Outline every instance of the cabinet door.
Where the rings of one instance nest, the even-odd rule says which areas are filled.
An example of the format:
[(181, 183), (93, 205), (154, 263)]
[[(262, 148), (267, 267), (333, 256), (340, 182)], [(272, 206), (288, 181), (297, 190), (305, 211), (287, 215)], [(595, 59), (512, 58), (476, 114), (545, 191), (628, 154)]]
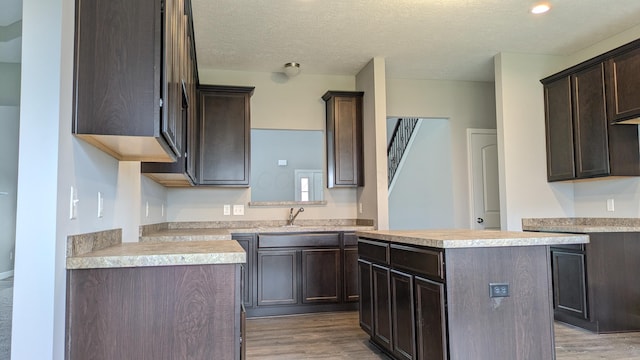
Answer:
[(246, 252), (246, 262), (243, 266), (243, 269), (241, 281), (241, 295), (243, 302), (245, 308), (250, 308), (254, 306), (255, 300), (255, 286), (256, 272), (255, 255), (256, 257), (255, 248), (255, 235), (251, 234), (233, 234), (232, 239), (238, 242)]
[(367, 261), (359, 259), (358, 261), (359, 287), (360, 298), (359, 307), (359, 320), (360, 326), (364, 331), (370, 335), (372, 335), (373, 316), (372, 283), (372, 264)]
[(433, 281), (418, 277), (415, 277), (415, 287), (416, 331), (417, 359), (422, 360), (442, 359), (443, 360), (448, 359), (448, 352), (445, 309), (446, 304), (445, 299), (445, 292), (444, 285)]
[(556, 311), (561, 311), (568, 314), (582, 318), (587, 319), (589, 315), (588, 313), (587, 300), (585, 270), (585, 259), (583, 253), (578, 253), (558, 251), (552, 251), (552, 262), (554, 306)]
[(258, 253), (258, 297), (257, 306), (269, 305), (298, 304), (298, 294), (297, 289), (298, 255), (299, 251), (295, 250), (260, 250)]
[(200, 147), (198, 176), (198, 183), (205, 185), (249, 186), (250, 137), (250, 124), (249, 101), (252, 88), (202, 86), (200, 90)]
[(411, 275), (396, 271), (391, 271), (391, 276), (392, 316), (393, 322), (392, 326), (393, 332), (393, 352), (397, 359), (402, 359), (411, 360), (415, 359), (415, 329), (413, 285), (413, 279)]
[(600, 176), (605, 176), (609, 174), (608, 129), (604, 80), (604, 64), (600, 63), (583, 70), (571, 76), (573, 88), (573, 110), (576, 174), (576, 178), (584, 178)]
[(547, 161), (547, 175), (548, 181), (568, 180), (575, 178), (574, 136), (573, 131), (573, 121), (571, 97), (571, 84), (570, 77), (568, 76), (544, 85), (545, 113)]
[(609, 60), (607, 64), (608, 84), (608, 102), (610, 114), (610, 122), (614, 123), (627, 120), (634, 120), (636, 124), (640, 115), (640, 97), (637, 90), (640, 86), (640, 49), (636, 49), (620, 55), (616, 56)]
[(373, 264), (372, 267), (372, 280), (373, 286), (372, 290), (373, 316), (373, 340), (381, 346), (391, 352), (392, 350), (392, 324), (390, 280), (390, 272), (388, 268)]
[(180, 38), (180, 23), (183, 16), (184, 6), (182, 0), (169, 0), (165, 2), (164, 23), (165, 36), (163, 60), (164, 77), (162, 98), (163, 100), (163, 118), (161, 130), (163, 135), (174, 152), (182, 157), (182, 139), (183, 123), (181, 114), (182, 102), (182, 95), (180, 77), (180, 56), (182, 40)]
[(311, 249), (311, 250), (301, 250), (302, 260), (302, 299), (303, 303), (335, 303), (339, 302), (341, 296), (340, 289), (340, 271), (341, 267), (340, 256), (340, 249)]
[(326, 102), (326, 130), (327, 152), (327, 187), (332, 188), (336, 186), (364, 186), (362, 138), (362, 92), (333, 92), (329, 91), (322, 97)]
[(357, 302), (359, 299), (358, 274), (358, 252), (357, 247), (344, 248), (344, 274), (343, 278), (344, 288), (344, 302)]

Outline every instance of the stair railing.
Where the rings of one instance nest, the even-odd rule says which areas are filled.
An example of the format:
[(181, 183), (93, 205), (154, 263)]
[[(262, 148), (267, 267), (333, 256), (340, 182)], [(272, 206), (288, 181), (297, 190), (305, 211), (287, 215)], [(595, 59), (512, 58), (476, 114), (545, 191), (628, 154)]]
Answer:
[(393, 131), (391, 139), (387, 148), (388, 164), (388, 186), (390, 186), (410, 140), (414, 130), (418, 121), (418, 118), (402, 118), (398, 120)]

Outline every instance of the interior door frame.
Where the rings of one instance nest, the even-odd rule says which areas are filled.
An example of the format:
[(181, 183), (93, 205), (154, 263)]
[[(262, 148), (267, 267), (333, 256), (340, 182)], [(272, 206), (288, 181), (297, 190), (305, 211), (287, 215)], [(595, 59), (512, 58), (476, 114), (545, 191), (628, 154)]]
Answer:
[(497, 135), (497, 129), (490, 129), (470, 128), (466, 128), (467, 136), (467, 160), (468, 186), (468, 190), (469, 198), (468, 196), (469, 220), (469, 229), (475, 229), (476, 220), (474, 212), (474, 200), (473, 173), (472, 152), (471, 141), (472, 135), (477, 134), (482, 134)]

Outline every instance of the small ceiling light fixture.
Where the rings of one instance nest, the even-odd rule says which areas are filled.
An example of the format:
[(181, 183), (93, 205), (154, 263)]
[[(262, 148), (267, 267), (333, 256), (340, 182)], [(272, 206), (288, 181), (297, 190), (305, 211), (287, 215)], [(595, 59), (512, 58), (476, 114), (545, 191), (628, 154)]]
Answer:
[(289, 77), (293, 77), (299, 74), (300, 70), (300, 64), (296, 62), (289, 62), (284, 65), (284, 73)]
[(534, 14), (541, 14), (545, 13), (550, 10), (550, 5), (546, 3), (543, 3), (536, 5), (531, 9), (531, 13)]

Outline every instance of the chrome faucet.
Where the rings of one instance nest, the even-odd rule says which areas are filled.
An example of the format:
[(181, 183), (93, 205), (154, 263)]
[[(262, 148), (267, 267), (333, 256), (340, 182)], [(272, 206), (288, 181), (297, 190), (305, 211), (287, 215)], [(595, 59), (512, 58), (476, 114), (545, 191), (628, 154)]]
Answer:
[(294, 221), (299, 214), (299, 213), (304, 212), (304, 208), (302, 207), (300, 207), (294, 215), (293, 211), (294, 213), (294, 208), (290, 208), (289, 218), (287, 222), (288, 227), (289, 226), (293, 226), (294, 225)]

